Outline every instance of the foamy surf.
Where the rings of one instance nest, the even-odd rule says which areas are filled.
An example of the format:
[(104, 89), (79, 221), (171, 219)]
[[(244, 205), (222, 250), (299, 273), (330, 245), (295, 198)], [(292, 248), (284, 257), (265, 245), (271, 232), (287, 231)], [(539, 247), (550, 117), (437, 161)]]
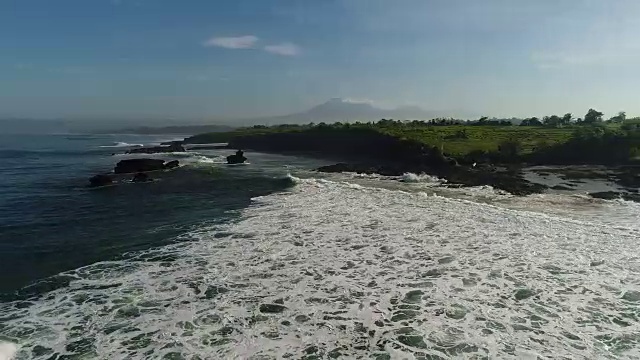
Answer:
[(406, 173), (401, 177), (401, 181), (408, 183), (428, 183), (436, 185), (440, 185), (447, 182), (445, 179), (441, 179), (427, 174), (422, 174)]
[(640, 299), (640, 266), (637, 247), (637, 232), (631, 229), (566, 219), (562, 217), (437, 196), (370, 187), (321, 179), (288, 177), (298, 185), (287, 192), (255, 198), (252, 206), (243, 212), (239, 221), (222, 226), (209, 227), (184, 235), (190, 241), (139, 254), (135, 259), (95, 264), (67, 274), (75, 279), (68, 287), (28, 303), (0, 304), (3, 321), (0, 334), (21, 344), (20, 358), (46, 359), (56, 354), (94, 358), (210, 358), (267, 359), (314, 357), (321, 358), (501, 358), (630, 359), (640, 357), (637, 310)]
[(133, 147), (141, 147), (145, 145), (141, 144), (132, 144), (124, 142), (116, 142), (110, 145), (104, 145), (99, 147), (104, 148), (123, 148), (128, 147), (126, 148)]
[(14, 360), (18, 349), (17, 345), (12, 343), (6, 342), (1, 342), (0, 340), (0, 360)]

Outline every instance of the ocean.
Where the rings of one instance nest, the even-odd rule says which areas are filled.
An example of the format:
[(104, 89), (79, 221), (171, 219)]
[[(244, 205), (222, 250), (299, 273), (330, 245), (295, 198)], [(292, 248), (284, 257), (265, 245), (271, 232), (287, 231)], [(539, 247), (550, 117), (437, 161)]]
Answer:
[(634, 202), (593, 199), (578, 190), (516, 197), (490, 187), (450, 188), (441, 180), (427, 175), (407, 174), (399, 178), (350, 174), (320, 174), (311, 170), (328, 163), (307, 158), (247, 152), (249, 165), (226, 166), (223, 159), (232, 152), (214, 149), (152, 156), (168, 160), (178, 159), (183, 166), (173, 171), (151, 175), (158, 181), (143, 184), (123, 183), (106, 188), (87, 189), (89, 176), (112, 169), (127, 146), (157, 144), (172, 137), (123, 135), (1, 135), (0, 146), (0, 359), (315, 359), (334, 358), (357, 359), (640, 359), (640, 205)]

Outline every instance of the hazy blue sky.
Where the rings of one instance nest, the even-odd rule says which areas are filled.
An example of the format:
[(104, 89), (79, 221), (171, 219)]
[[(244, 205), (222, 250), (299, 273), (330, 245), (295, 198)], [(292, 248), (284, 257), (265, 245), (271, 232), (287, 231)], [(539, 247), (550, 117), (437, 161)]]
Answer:
[(621, 110), (640, 116), (640, 0), (191, 0), (1, 0), (0, 5), (0, 115), (37, 117), (84, 116), (218, 118), (283, 114), (301, 110), (334, 97), (369, 99), (384, 107), (410, 104), (437, 110), (450, 110), (451, 115), (478, 113), (494, 116), (523, 116), (573, 112), (581, 116), (592, 106), (610, 115)]

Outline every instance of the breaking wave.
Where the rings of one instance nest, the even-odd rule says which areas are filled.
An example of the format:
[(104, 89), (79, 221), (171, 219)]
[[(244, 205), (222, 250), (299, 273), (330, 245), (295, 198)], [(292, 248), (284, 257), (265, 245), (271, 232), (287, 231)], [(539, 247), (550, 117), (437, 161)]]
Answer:
[(124, 142), (116, 142), (111, 145), (104, 145), (99, 147), (104, 148), (122, 148), (137, 147), (141, 147), (145, 145), (143, 144), (132, 144)]

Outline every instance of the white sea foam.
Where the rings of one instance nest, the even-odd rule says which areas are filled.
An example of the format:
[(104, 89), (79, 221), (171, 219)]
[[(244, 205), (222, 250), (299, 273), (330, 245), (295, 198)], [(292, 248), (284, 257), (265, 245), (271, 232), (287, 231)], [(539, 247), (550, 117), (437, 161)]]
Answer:
[[(83, 355), (88, 358), (198, 358), (275, 359), (310, 355), (358, 358), (387, 354), (393, 359), (446, 358), (502, 358), (630, 359), (640, 357), (640, 331), (638, 323), (640, 298), (640, 261), (637, 229), (562, 217), (558, 215), (507, 208), (510, 197), (505, 197), (505, 203), (487, 204), (417, 192), (390, 190), (322, 179), (290, 178), (298, 184), (292, 191), (257, 198), (236, 223), (207, 228), (185, 235), (188, 241), (144, 253), (132, 260), (100, 263), (74, 271), (70, 286), (31, 303), (0, 304), (0, 314), (5, 320), (0, 335), (21, 344), (20, 358), (48, 358), (54, 353)], [(629, 204), (613, 204), (612, 215)], [(34, 356), (35, 349), (46, 355)]]
[(115, 148), (134, 147), (141, 147), (145, 145), (141, 144), (132, 144), (124, 142), (115, 142), (114, 144), (110, 145), (104, 145), (99, 147), (104, 148)]
[(439, 185), (446, 182), (446, 180), (435, 177), (427, 174), (423, 174), (405, 173), (401, 178), (402, 182), (413, 183), (426, 183), (430, 184)]
[(17, 345), (12, 343), (6, 342), (1, 342), (0, 340), (0, 360), (12, 360), (14, 359), (18, 349)]

